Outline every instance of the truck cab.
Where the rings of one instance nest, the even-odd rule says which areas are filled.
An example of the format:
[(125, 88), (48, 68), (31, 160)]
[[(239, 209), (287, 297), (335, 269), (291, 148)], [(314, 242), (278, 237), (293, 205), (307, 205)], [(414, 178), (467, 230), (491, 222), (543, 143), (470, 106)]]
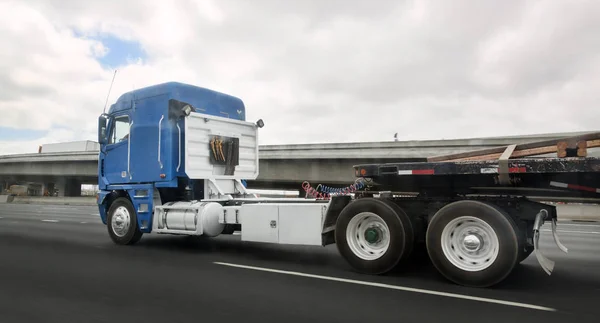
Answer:
[(180, 83), (170, 82), (143, 88), (121, 95), (105, 114), (100, 117), (100, 133), (98, 138), (100, 145), (100, 164), (105, 166), (100, 168), (99, 179), (100, 189), (105, 189), (108, 185), (140, 183), (155, 183), (159, 187), (173, 187), (178, 177), (185, 177), (185, 168), (180, 161), (180, 154), (179, 144), (185, 140), (183, 117), (191, 112), (197, 112), (245, 121), (245, 107), (243, 102), (237, 98), (210, 90)]
[[(195, 146), (208, 138), (201, 133), (194, 138), (187, 137), (185, 117), (193, 113), (212, 116), (217, 120), (225, 119), (234, 121), (245, 122), (245, 106), (242, 100), (236, 97), (204, 88), (177, 82), (168, 82), (139, 89), (123, 94), (110, 107), (107, 113), (103, 113), (98, 120), (98, 140), (100, 147), (98, 169), (98, 182), (99, 186), (98, 203), (102, 221), (106, 224), (108, 212), (118, 198), (128, 199), (137, 213), (137, 220), (141, 232), (151, 232), (152, 217), (154, 206), (172, 202), (187, 200), (200, 200), (204, 198), (204, 179), (191, 179), (186, 172), (186, 160), (190, 139)], [(223, 157), (220, 151), (216, 158)], [(122, 216), (118, 221), (127, 221)], [(203, 148), (201, 154), (209, 150)], [(118, 214), (124, 214), (124, 210)], [(129, 215), (130, 220), (134, 217)]]

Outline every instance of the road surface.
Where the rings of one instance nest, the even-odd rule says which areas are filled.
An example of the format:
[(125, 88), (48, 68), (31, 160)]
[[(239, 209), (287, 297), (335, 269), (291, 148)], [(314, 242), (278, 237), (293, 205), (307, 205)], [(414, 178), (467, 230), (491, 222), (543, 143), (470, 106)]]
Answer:
[(538, 265), (533, 255), (522, 263), (505, 282), (493, 289), (472, 289), (454, 285), (441, 278), (426, 259), (417, 262), (403, 272), (378, 277), (355, 274), (338, 255), (335, 247), (293, 247), (241, 242), (236, 235), (212, 239), (146, 235), (138, 245), (131, 247), (116, 246), (110, 241), (94, 207), (0, 204), (0, 319), (1, 323), (18, 322), (185, 322), (209, 320), (213, 322), (368, 322), (470, 322), (475, 319), (489, 322), (600, 322), (600, 224), (571, 224), (560, 225), (562, 241), (571, 250), (563, 255), (553, 243), (550, 232), (543, 232), (542, 247), (550, 258), (556, 261), (556, 271), (549, 278)]

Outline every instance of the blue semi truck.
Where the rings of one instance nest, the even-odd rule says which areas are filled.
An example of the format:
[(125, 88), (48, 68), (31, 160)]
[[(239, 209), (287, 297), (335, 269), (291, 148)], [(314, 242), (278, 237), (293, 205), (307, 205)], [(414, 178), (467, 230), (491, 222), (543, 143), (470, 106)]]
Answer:
[(575, 197), (598, 200), (600, 190), (593, 190), (593, 184), (600, 182), (600, 159), (586, 157), (509, 159), (505, 154), (498, 160), (399, 163), (356, 165), (354, 169), (358, 182), (352, 189), (330, 190), (329, 194), (314, 194), (305, 198), (259, 198), (248, 191), (243, 181), (257, 179), (259, 172), (258, 133), (264, 121), (248, 122), (244, 102), (236, 97), (193, 85), (170, 82), (135, 90), (124, 94), (98, 119), (98, 139), (100, 146), (98, 169), (99, 190), (98, 203), (101, 218), (113, 242), (123, 245), (136, 244), (145, 233), (213, 236), (241, 231), (241, 240), (269, 243), (323, 246), (335, 243), (340, 253), (355, 270), (368, 274), (382, 274), (405, 264), (415, 252), (426, 252), (441, 275), (456, 283), (467, 286), (488, 287), (502, 281), (517, 265), (534, 251), (543, 269), (550, 274), (555, 264), (539, 252), (538, 243), (541, 225), (550, 220), (557, 247), (567, 252), (556, 236), (556, 207), (524, 197), (523, 189), (530, 189), (549, 200), (576, 192)]

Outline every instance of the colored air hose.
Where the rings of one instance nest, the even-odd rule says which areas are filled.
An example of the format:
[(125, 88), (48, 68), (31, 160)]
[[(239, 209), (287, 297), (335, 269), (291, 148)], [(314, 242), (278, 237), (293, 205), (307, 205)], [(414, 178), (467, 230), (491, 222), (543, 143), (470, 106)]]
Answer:
[(319, 199), (329, 199), (333, 195), (343, 195), (353, 193), (365, 187), (366, 185), (364, 181), (360, 178), (355, 181), (355, 183), (349, 186), (343, 187), (338, 188), (330, 187), (320, 184), (315, 188), (312, 187), (308, 181), (303, 182), (302, 187), (307, 194), (307, 198), (308, 197)]

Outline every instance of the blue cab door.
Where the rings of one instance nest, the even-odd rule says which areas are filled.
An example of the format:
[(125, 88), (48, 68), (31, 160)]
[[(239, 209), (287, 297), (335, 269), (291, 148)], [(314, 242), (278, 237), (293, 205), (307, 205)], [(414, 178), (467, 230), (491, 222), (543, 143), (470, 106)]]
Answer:
[(115, 115), (114, 120), (110, 128), (110, 133), (106, 147), (104, 161), (104, 173), (106, 178), (110, 184), (125, 184), (130, 182), (130, 163), (130, 142), (129, 138), (130, 132), (130, 116), (128, 112), (121, 112), (117, 115)]

